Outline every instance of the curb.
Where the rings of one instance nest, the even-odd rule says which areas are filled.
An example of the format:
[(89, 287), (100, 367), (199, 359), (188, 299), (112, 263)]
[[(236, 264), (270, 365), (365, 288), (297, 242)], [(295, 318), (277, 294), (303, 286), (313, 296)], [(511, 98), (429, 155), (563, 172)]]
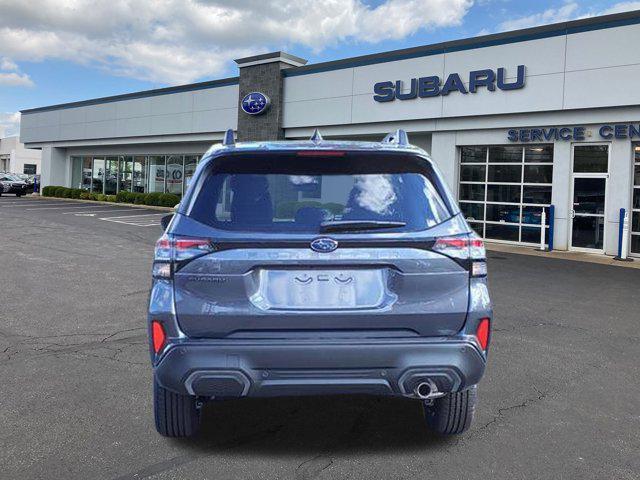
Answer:
[(485, 242), (486, 250), (492, 252), (509, 253), (514, 254), (572, 261), (635, 269), (640, 269), (640, 262), (624, 262), (616, 261), (613, 257), (604, 255), (578, 252), (555, 250), (551, 252), (538, 250), (530, 246), (508, 245), (495, 243)]
[(39, 199), (35, 201), (48, 200), (55, 200), (66, 201), (74, 203), (86, 203), (102, 205), (117, 206), (125, 206), (134, 208), (147, 209), (169, 212), (173, 212), (174, 208), (170, 207), (154, 206), (143, 205), (126, 203), (122, 202), (109, 202), (92, 200), (80, 199), (76, 199), (53, 197), (47, 197), (39, 196), (37, 197), (31, 197), (29, 198)]

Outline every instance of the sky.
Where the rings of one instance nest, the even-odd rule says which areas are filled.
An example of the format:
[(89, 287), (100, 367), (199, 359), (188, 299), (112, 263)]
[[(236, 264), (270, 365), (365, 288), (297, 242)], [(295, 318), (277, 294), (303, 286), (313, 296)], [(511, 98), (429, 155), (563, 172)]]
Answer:
[(579, 18), (640, 9), (640, 1), (598, 0), (225, 0), (0, 0), (0, 129), (10, 136), (19, 132), (20, 110), (61, 103), (233, 76), (238, 74), (234, 59), (281, 49), (314, 63), (565, 21)]

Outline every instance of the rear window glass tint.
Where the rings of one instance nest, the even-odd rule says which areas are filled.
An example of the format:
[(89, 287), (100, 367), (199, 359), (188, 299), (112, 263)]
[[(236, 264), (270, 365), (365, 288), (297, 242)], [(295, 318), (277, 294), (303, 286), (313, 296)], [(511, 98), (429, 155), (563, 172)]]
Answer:
[(442, 222), (451, 216), (448, 209), (431, 177), (433, 173), (428, 171), (395, 171), (387, 165), (382, 171), (375, 171), (375, 164), (361, 170), (362, 163), (342, 158), (327, 161), (326, 165), (306, 159), (298, 159), (295, 163), (284, 162), (274, 171), (266, 171), (259, 161), (237, 160), (237, 168), (231, 163), (220, 171), (211, 171), (205, 179), (189, 213), (194, 219), (220, 229), (251, 232), (300, 232), (319, 233), (321, 223), (335, 221), (394, 221), (407, 223), (398, 230), (412, 231), (427, 229)]

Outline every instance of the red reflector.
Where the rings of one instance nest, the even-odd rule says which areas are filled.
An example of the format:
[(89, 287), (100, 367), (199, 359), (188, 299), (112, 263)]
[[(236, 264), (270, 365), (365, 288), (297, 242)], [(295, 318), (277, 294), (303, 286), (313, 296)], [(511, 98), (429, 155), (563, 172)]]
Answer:
[(482, 350), (486, 350), (488, 345), (490, 325), (490, 321), (489, 318), (483, 318), (480, 322), (477, 328), (476, 335), (482, 349)]
[(166, 338), (164, 330), (161, 323), (154, 320), (152, 323), (152, 340), (154, 352), (157, 354), (161, 351), (164, 346)]
[(345, 155), (345, 151), (338, 151), (316, 150), (304, 150), (297, 152), (297, 156), (318, 157), (340, 157)]

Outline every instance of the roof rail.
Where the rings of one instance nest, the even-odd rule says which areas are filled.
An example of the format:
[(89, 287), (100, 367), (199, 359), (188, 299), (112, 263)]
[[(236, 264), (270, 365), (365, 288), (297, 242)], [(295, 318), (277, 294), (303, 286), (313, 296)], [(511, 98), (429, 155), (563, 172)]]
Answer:
[(225, 133), (222, 141), (222, 145), (227, 146), (235, 146), (235, 137), (233, 129), (227, 129)]
[(317, 145), (318, 144), (323, 141), (323, 138), (320, 133), (318, 129), (316, 128), (313, 133), (311, 137), (310, 136), (310, 141)]
[(394, 132), (388, 133), (382, 141), (382, 143), (389, 143), (396, 144), (402, 146), (406, 146), (410, 145), (407, 133), (403, 129), (399, 129)]

